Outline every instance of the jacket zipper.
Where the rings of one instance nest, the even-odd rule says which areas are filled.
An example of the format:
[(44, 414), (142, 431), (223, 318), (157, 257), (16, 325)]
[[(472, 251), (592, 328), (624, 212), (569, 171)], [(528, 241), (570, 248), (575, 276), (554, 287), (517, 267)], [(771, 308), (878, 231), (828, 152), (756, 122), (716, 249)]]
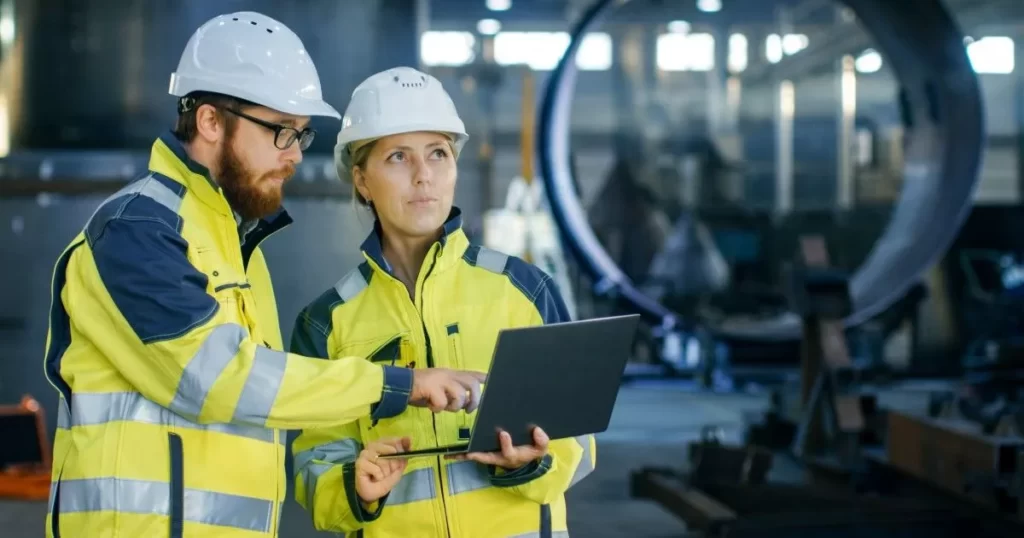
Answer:
[[(424, 318), (422, 306), (425, 302), (424, 297), (425, 284), (436, 264), (437, 254), (436, 250), (434, 256), (421, 284), (418, 294), (419, 302), (420, 306), (417, 310), (419, 315), (426, 344), (427, 358), (427, 368), (434, 368), (434, 361), (431, 342)], [(440, 495), (445, 525), (445, 529), (448, 537), (452, 536), (449, 522), (443, 475), (443, 462), (441, 456), (437, 456), (436, 461), (440, 491)], [(436, 421), (436, 414), (431, 413), (432, 424), (436, 440), (438, 438), (438, 431)]]

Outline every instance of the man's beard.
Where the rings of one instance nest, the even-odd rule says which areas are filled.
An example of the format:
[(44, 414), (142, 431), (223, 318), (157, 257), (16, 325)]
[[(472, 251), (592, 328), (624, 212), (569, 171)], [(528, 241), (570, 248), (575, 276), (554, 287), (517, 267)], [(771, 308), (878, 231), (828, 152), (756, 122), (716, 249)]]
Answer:
[(220, 155), (218, 183), (222, 189), (225, 197), (235, 212), (244, 220), (252, 220), (269, 216), (281, 207), (283, 192), (279, 189), (273, 189), (269, 192), (262, 191), (259, 186), (270, 177), (289, 179), (295, 172), (294, 165), (288, 165), (281, 169), (270, 172), (261, 176), (256, 176), (243, 164), (233, 148), (232, 140), (227, 140)]

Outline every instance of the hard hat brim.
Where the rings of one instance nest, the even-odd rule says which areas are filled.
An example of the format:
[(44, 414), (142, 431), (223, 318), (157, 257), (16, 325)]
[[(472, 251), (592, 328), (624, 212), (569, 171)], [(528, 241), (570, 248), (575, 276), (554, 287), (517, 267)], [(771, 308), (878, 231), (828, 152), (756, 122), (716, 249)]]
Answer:
[(329, 117), (340, 120), (342, 115), (333, 107), (321, 99), (306, 99), (293, 97), (285, 98), (279, 96), (267, 95), (229, 83), (202, 78), (183, 76), (173, 73), (171, 79), (169, 94), (181, 97), (197, 91), (217, 93), (245, 100), (283, 113), (301, 116), (314, 116)]

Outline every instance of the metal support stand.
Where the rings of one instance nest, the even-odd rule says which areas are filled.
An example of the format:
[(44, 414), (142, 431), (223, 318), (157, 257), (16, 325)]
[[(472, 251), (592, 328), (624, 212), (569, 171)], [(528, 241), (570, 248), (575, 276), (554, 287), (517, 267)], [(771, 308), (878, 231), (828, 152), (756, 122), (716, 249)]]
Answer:
[(803, 459), (820, 458), (834, 455), (841, 466), (851, 465), (858, 452), (859, 438), (865, 427), (860, 396), (848, 393), (848, 387), (855, 378), (847, 347), (842, 320), (852, 311), (846, 275), (829, 269), (829, 259), (824, 240), (818, 236), (801, 238), (801, 266), (793, 271), (791, 299), (794, 308), (803, 318), (803, 339), (801, 349), (801, 374), (802, 416), (792, 451)]

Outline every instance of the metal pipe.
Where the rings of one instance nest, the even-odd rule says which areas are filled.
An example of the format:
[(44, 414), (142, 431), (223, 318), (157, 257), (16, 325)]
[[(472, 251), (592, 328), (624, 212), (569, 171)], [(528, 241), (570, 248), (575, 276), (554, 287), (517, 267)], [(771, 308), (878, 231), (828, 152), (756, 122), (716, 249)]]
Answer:
[(776, 120), (776, 190), (775, 207), (777, 216), (784, 216), (793, 210), (794, 202), (794, 127), (795, 105), (795, 91), (793, 83), (787, 80), (783, 80), (778, 84), (775, 110)]
[(857, 97), (856, 92), (857, 86), (854, 56), (847, 55), (840, 60), (838, 70), (838, 95), (837, 142), (837, 179), (836, 202), (838, 209), (845, 210), (852, 208), (854, 204), (855, 183), (853, 156), (853, 150), (855, 131), (856, 101)]

